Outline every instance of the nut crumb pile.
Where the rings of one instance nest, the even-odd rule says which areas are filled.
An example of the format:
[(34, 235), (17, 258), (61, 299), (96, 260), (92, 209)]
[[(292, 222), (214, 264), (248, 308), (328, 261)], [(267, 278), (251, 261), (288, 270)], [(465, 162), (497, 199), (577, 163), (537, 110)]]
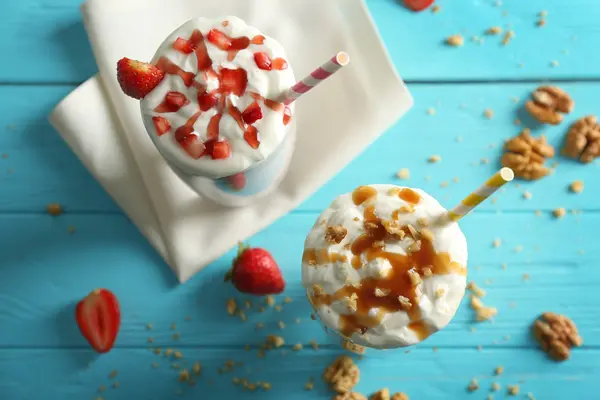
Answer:
[(556, 361), (566, 361), (570, 356), (571, 347), (578, 347), (582, 345), (583, 341), (576, 328), (574, 322), (564, 315), (556, 314), (552, 312), (545, 312), (537, 319), (533, 325), (533, 331), (536, 339), (542, 348), (550, 357)]

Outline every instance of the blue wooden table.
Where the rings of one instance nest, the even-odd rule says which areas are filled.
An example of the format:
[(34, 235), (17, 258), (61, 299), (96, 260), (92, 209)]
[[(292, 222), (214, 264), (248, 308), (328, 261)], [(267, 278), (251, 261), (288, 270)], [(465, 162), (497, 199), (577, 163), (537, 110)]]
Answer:
[[(280, 307), (259, 310), (264, 300), (244, 298), (220, 282), (234, 252), (214, 263), (184, 286), (179, 286), (168, 268), (47, 123), (48, 111), (66, 94), (97, 71), (78, 12), (79, 0), (20, 0), (0, 3), (0, 155), (0, 399), (223, 399), (227, 398), (322, 399), (331, 398), (320, 378), (324, 366), (341, 352), (311, 318), (300, 284), (300, 263), (303, 239), (318, 213), (337, 195), (366, 183), (399, 183), (394, 174), (401, 168), (411, 169), (410, 185), (423, 188), (450, 208), (498, 168), (503, 141), (520, 131), (513, 123), (529, 94), (540, 82), (553, 81), (569, 92), (577, 104), (561, 126), (539, 128), (558, 149), (569, 124), (581, 116), (600, 112), (599, 93), (600, 4), (593, 0), (440, 0), (440, 12), (410, 13), (396, 0), (367, 0), (391, 56), (415, 96), (414, 110), (302, 206), (251, 239), (251, 244), (271, 249), (289, 281), (286, 293), (276, 299)], [(600, 223), (600, 163), (584, 165), (556, 156), (556, 173), (536, 183), (513, 183), (492, 202), (485, 203), (461, 223), (470, 243), (470, 278), (488, 291), (484, 301), (500, 310), (493, 323), (476, 323), (466, 300), (449, 328), (408, 351), (369, 352), (359, 363), (362, 374), (357, 390), (367, 395), (384, 386), (409, 394), (411, 399), (467, 399), (506, 398), (506, 385), (520, 384), (522, 399), (530, 392), (538, 399), (598, 399), (600, 395), (600, 269), (600, 248), (597, 236)], [(79, 333), (73, 319), (74, 304), (96, 286), (111, 288), (122, 302), (123, 323), (115, 349), (107, 355), (95, 356)], [(585, 342), (565, 364), (550, 362), (531, 337), (529, 324), (546, 309), (567, 314), (577, 323)], [(258, 359), (256, 348), (272, 332), (285, 337), (286, 347)], [(247, 322), (226, 315), (225, 301), (235, 295), (240, 303), (252, 300)], [(189, 369), (198, 361), (204, 368), (194, 387), (178, 382), (178, 366)], [(232, 384), (233, 377), (272, 383), (272, 390), (250, 392)], [(502, 37), (483, 34), (492, 25), (515, 31), (515, 37), (504, 47)], [(466, 45), (457, 49), (444, 45), (445, 37), (462, 33)], [(62, 203), (66, 212), (58, 218), (45, 213), (47, 203)], [(584, 180), (586, 190), (577, 195), (568, 191), (573, 180)], [(577, 211), (557, 221), (550, 212), (559, 207)], [(482, 388), (471, 394), (465, 389), (474, 376)], [(218, 371), (229, 359), (239, 363), (232, 372)], [(538, 12), (547, 11), (546, 26), (537, 27)], [(427, 164), (430, 155), (441, 154), (441, 164)], [(303, 386), (313, 376), (316, 388), (308, 393)], [(164, 356), (164, 350), (180, 351), (181, 359)], [(488, 391), (493, 381), (503, 386), (497, 394)], [(492, 375), (497, 365), (505, 367), (503, 376)], [(303, 342), (305, 349), (296, 353), (290, 347)], [(494, 110), (493, 119), (484, 118), (484, 109)], [(311, 349), (310, 339), (322, 344), (318, 351)], [(496, 238), (503, 240), (499, 248), (492, 245)]]

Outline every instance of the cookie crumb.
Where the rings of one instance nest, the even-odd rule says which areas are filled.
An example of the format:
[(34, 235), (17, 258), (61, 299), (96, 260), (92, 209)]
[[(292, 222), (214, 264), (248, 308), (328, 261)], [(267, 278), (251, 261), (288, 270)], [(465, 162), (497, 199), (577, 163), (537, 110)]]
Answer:
[(484, 112), (484, 116), (488, 119), (492, 119), (494, 117), (494, 113), (493, 110), (489, 109), (485, 109)]
[(580, 180), (576, 180), (571, 183), (570, 188), (571, 192), (576, 193), (578, 194), (582, 192), (584, 188), (584, 182)]
[(475, 378), (473, 378), (470, 382), (467, 388), (468, 391), (471, 392), (477, 391), (479, 388), (479, 384), (477, 379)]
[(519, 385), (508, 385), (508, 394), (512, 396), (516, 396), (519, 394), (520, 390), (520, 389)]
[(554, 217), (558, 219), (562, 218), (566, 215), (566, 211), (565, 208), (558, 208), (554, 210), (553, 209), (552, 213)]
[(494, 371), (495, 375), (499, 376), (500, 375), (504, 372), (504, 370), (503, 366), (500, 365), (496, 367)]
[(462, 35), (458, 34), (450, 36), (446, 39), (446, 43), (450, 46), (456, 47), (460, 47), (463, 46), (464, 42), (464, 39)]
[(408, 168), (403, 168), (399, 170), (396, 175), (399, 179), (405, 180), (410, 178), (410, 172)]

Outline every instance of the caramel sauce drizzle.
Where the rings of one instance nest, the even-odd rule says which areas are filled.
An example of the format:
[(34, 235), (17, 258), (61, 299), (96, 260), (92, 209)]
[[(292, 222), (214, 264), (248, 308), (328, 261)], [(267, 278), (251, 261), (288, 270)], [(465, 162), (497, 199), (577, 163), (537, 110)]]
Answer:
[[(431, 334), (429, 327), (422, 320), (418, 306), (417, 287), (412, 282), (408, 274), (409, 270), (413, 269), (423, 278), (425, 268), (430, 269), (431, 275), (439, 275), (456, 274), (466, 276), (467, 268), (459, 263), (451, 261), (450, 254), (443, 252), (437, 254), (430, 240), (420, 237), (421, 245), (419, 249), (406, 255), (388, 252), (378, 244), (393, 241), (398, 241), (398, 237), (389, 234), (376, 214), (375, 205), (367, 205), (364, 210), (365, 233), (358, 237), (351, 245), (352, 258), (351, 263), (355, 269), (362, 268), (362, 258), (369, 262), (379, 258), (386, 260), (390, 263), (391, 268), (385, 277), (364, 277), (359, 284), (346, 285), (332, 294), (312, 293), (309, 299), (313, 306), (330, 305), (334, 302), (350, 298), (356, 298), (356, 312), (340, 315), (339, 327), (341, 335), (349, 337), (356, 332), (363, 334), (370, 328), (378, 326), (386, 314), (399, 311), (406, 311), (411, 321), (408, 326), (421, 341)], [(303, 261), (311, 265), (328, 264), (332, 259), (340, 261), (340, 254), (328, 254), (327, 249), (305, 249), (303, 257)], [(360, 205), (377, 197), (377, 190), (367, 186), (361, 186), (352, 193), (353, 204)], [(413, 190), (406, 188), (401, 190), (396, 194), (407, 203), (418, 204), (422, 197)], [(399, 300), (399, 295), (407, 298), (412, 305), (407, 309)], [(408, 239), (412, 237), (407, 227), (402, 227)], [(377, 315), (368, 315), (371, 309), (378, 309)], [(377, 288), (380, 296), (375, 295)], [(381, 292), (388, 294), (381, 297)]]

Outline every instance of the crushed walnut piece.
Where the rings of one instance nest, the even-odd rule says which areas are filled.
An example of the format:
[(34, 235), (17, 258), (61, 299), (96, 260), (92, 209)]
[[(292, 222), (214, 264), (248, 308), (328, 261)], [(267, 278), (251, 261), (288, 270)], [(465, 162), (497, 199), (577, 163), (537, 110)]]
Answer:
[(348, 340), (342, 340), (342, 346), (344, 349), (353, 353), (361, 355), (365, 353), (366, 349), (365, 347), (352, 342)]
[(539, 122), (556, 125), (562, 122), (563, 118), (563, 114), (568, 114), (574, 109), (574, 103), (568, 94), (558, 87), (552, 86), (539, 86), (532, 94), (532, 99), (526, 102), (525, 107), (529, 114)]
[(422, 281), (422, 280), (418, 272), (413, 268), (411, 268), (411, 269), (407, 271), (407, 273), (411, 282), (412, 286), (416, 286), (420, 284)]
[(517, 177), (527, 180), (536, 180), (544, 177), (550, 174), (551, 170), (544, 165), (546, 158), (550, 158), (554, 156), (554, 148), (548, 143), (543, 135), (538, 138), (532, 137), (529, 129), (524, 129), (519, 135), (511, 139), (505, 143), (505, 153), (502, 157), (501, 162), (504, 167), (508, 167), (512, 169)]
[(477, 391), (480, 387), (477, 379), (475, 378), (473, 378), (470, 382), (466, 389), (470, 392), (472, 392)]
[(357, 306), (358, 295), (355, 293), (353, 293), (349, 296), (345, 297), (343, 301), (344, 301), (345, 305), (349, 311), (353, 313), (357, 311), (358, 304)]
[(471, 304), (470, 302), (471, 307), (475, 312), (476, 321), (480, 322), (489, 320), (490, 319), (497, 314), (497, 309), (493, 307), (489, 307), (485, 306), (481, 299), (473, 295), (471, 298)]
[(570, 356), (571, 347), (578, 347), (583, 344), (583, 340), (579, 334), (574, 322), (566, 316), (549, 312), (545, 312), (537, 319), (533, 325), (533, 330), (535, 337), (543, 351), (545, 351), (554, 361), (566, 361)]
[(330, 226), (326, 228), (325, 237), (326, 242), (333, 244), (337, 244), (341, 243), (347, 234), (347, 229), (340, 225)]
[(584, 188), (584, 182), (580, 180), (575, 180), (577, 181), (573, 181), (570, 186), (570, 191), (578, 194), (582, 192)]
[(333, 397), (333, 400), (367, 400), (367, 397), (357, 392), (345, 392), (347, 393), (339, 394)]
[(506, 46), (507, 45), (508, 45), (511, 40), (515, 37), (515, 35), (514, 31), (510, 30), (506, 32), (502, 40), (502, 45)]
[(401, 295), (399, 296), (398, 297), (398, 301), (400, 302), (401, 308), (405, 311), (407, 311), (411, 309), (412, 308), (412, 304), (409, 298)]
[(520, 389), (519, 385), (508, 385), (507, 388), (508, 394), (512, 396), (516, 396), (519, 394), (520, 390)]
[(578, 159), (583, 163), (591, 163), (595, 158), (600, 157), (600, 126), (597, 122), (596, 116), (589, 115), (578, 120), (571, 126), (566, 136), (565, 142), (562, 151), (563, 155), (574, 159)]
[(341, 394), (350, 392), (360, 379), (360, 371), (358, 367), (354, 362), (351, 357), (344, 355), (337, 358), (324, 370), (323, 378), (332, 390)]
[(56, 203), (51, 203), (47, 205), (46, 210), (49, 215), (54, 216), (60, 216), (63, 212), (62, 206), (60, 204)]
[(463, 46), (464, 42), (464, 39), (462, 35), (458, 34), (450, 36), (446, 39), (446, 43), (451, 46), (456, 47), (458, 47)]
[(394, 220), (382, 220), (382, 224), (384, 228), (390, 235), (394, 235), (398, 237), (401, 241), (405, 236), (405, 233), (401, 225), (398, 221)]
[(562, 218), (566, 215), (566, 211), (565, 208), (557, 208), (552, 211), (553, 216), (558, 219)]
[(485, 290), (479, 287), (475, 282), (471, 281), (467, 283), (467, 289), (471, 291), (477, 298), (483, 297), (487, 294)]
[(405, 180), (410, 178), (410, 172), (408, 168), (403, 168), (399, 170), (396, 175), (399, 179)]
[(497, 35), (503, 32), (503, 30), (502, 28), (498, 26), (495, 26), (488, 29), (487, 29), (485, 33), (489, 35)]
[(375, 297), (377, 297), (379, 298), (388, 296), (392, 290), (386, 289), (375, 288), (374, 293)]

